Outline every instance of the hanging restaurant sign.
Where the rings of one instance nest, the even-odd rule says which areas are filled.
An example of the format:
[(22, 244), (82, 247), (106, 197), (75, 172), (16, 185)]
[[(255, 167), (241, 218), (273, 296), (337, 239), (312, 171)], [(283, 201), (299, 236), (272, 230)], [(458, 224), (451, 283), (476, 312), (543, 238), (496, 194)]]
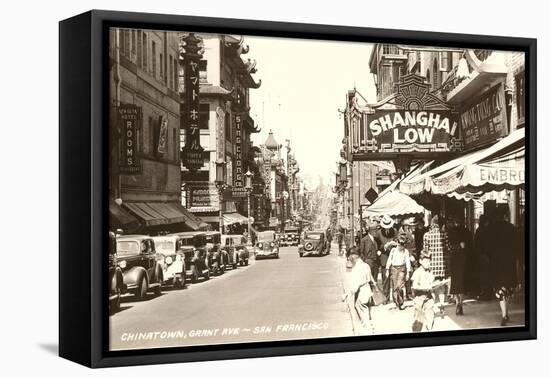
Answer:
[(368, 126), (367, 131), (367, 136), (372, 142), (374, 151), (383, 152), (446, 152), (456, 150), (454, 142), (458, 140), (459, 130), (457, 117), (449, 111), (437, 111), (433, 110), (427, 111), (389, 110), (377, 110), (367, 117)]
[(122, 104), (118, 106), (118, 116), (120, 135), (119, 168), (119, 172), (125, 174), (136, 174), (141, 173), (141, 165), (137, 153), (137, 131), (141, 125), (142, 115), (142, 111), (141, 107), (131, 104)]
[(199, 110), (200, 106), (199, 95), (199, 61), (202, 57), (200, 44), (201, 39), (197, 38), (194, 33), (190, 33), (182, 38), (184, 51), (182, 58), (184, 66), (184, 77), (185, 99), (184, 110), (181, 118), (183, 128), (185, 131), (185, 145), (182, 151), (182, 159), (183, 165), (192, 171), (199, 169), (203, 166), (204, 162), (203, 155), (203, 149), (200, 143), (200, 135), (199, 120), (200, 114)]
[(235, 118), (235, 138), (235, 165), (234, 188), (243, 188), (243, 172), (242, 149), (242, 117), (240, 114), (236, 114), (234, 120)]
[(503, 85), (500, 84), (490, 89), (465, 107), (460, 110), (460, 121), (465, 149), (470, 149), (493, 142), (507, 135), (508, 131), (506, 121), (506, 105)]
[(415, 74), (402, 75), (401, 82), (396, 85), (397, 91), (376, 104), (370, 104), (365, 107), (357, 107), (355, 100), (348, 103), (348, 112), (354, 118), (349, 120), (350, 130), (349, 135), (351, 148), (352, 160), (358, 161), (377, 160), (394, 160), (404, 156), (420, 159), (424, 158), (429, 159), (437, 158), (441, 154), (461, 151), (463, 147), (458, 114), (454, 112), (453, 108), (432, 93), (430, 84), (426, 83), (424, 78)]
[(199, 181), (189, 181), (185, 183), (186, 199), (186, 208), (193, 212), (204, 212), (219, 211), (219, 192), (214, 183)]

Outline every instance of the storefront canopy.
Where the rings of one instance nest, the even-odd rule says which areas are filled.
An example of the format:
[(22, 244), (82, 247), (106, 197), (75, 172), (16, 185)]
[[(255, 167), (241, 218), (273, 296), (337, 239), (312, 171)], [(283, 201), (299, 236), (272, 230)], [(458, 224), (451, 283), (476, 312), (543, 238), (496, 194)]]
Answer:
[(366, 214), (368, 216), (380, 215), (397, 216), (401, 216), (411, 214), (424, 214), (425, 209), (410, 197), (396, 190), (395, 190), (385, 194), (385, 195), (376, 200), (373, 204), (367, 207)]
[(123, 208), (117, 204), (114, 200), (110, 199), (109, 202), (110, 224), (110, 230), (122, 229), (126, 233), (132, 233), (136, 231), (140, 226), (139, 220)]
[(407, 194), (419, 194), (423, 192), (430, 192), (434, 194), (459, 194), (468, 193), (478, 195), (488, 192), (519, 187), (524, 185), (525, 179), (525, 129), (519, 129), (488, 148), (465, 155), (445, 163), (410, 180), (402, 182), (399, 186), (400, 191)]
[(145, 226), (154, 226), (178, 223), (184, 223), (193, 230), (198, 230), (206, 228), (208, 225), (195, 216), (186, 209), (177, 203), (136, 202), (132, 203), (125, 203), (122, 205), (125, 207), (141, 219)]
[(232, 212), (230, 213), (224, 213), (223, 216), (224, 226), (235, 224), (246, 224), (247, 222), (247, 218), (236, 212)]

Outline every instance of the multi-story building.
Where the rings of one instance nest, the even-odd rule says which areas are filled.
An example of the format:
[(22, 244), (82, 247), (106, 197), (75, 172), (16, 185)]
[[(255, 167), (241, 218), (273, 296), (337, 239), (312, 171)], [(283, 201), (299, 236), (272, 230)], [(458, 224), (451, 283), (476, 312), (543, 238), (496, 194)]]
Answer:
[[(460, 155), (484, 149), (519, 128), (525, 127), (525, 95), (524, 54), (520, 53), (488, 50), (409, 46), (385, 44), (375, 44), (368, 64), (375, 79), (378, 101), (383, 101), (395, 92), (404, 75), (413, 74), (420, 75), (425, 83), (429, 84), (429, 93), (436, 96), (458, 115), (462, 148)], [(473, 200), (466, 204), (452, 200), (447, 199), (438, 210), (444, 212), (452, 212), (454, 207), (458, 213), (466, 213), (467, 223), (473, 229), (480, 214), (490, 212), (495, 206), (506, 205), (510, 208), (511, 221), (516, 224), (521, 223), (525, 194), (522, 188), (506, 190), (493, 195), (493, 199), (486, 198), (483, 207)], [(434, 164), (440, 164), (449, 159), (444, 157)], [(476, 112), (481, 106), (484, 110), (483, 114)], [(355, 130), (360, 133), (365, 127)]]
[[(218, 223), (219, 202), (218, 191), (215, 186), (216, 174), (216, 160), (223, 160), (226, 164), (226, 189), (223, 196), (224, 225), (243, 222), (243, 217), (247, 212), (247, 193), (245, 187), (245, 173), (249, 170), (254, 171), (254, 153), (250, 139), (251, 134), (259, 131), (249, 113), (249, 89), (259, 88), (261, 81), (256, 82), (252, 75), (256, 72), (255, 63), (249, 59), (243, 60), (242, 56), (248, 53), (248, 47), (243, 44), (243, 38), (229, 35), (197, 34), (202, 39), (203, 56), (199, 63), (200, 79), (200, 143), (203, 148), (204, 164), (198, 171), (190, 172), (182, 163), (182, 189), (183, 201), (190, 210), (210, 223)], [(256, 196), (252, 196), (251, 208), (256, 209)], [(185, 90), (181, 85), (184, 80), (180, 80), (180, 93)], [(182, 133), (182, 142), (186, 136)], [(182, 68), (179, 76), (183, 76)]]
[(132, 232), (138, 229), (154, 232), (168, 229), (197, 228), (199, 220), (194, 217), (181, 206), (180, 149), (180, 107), (177, 89), (178, 51), (178, 39), (175, 33), (147, 30), (125, 29), (111, 29), (109, 57), (110, 65), (111, 130), (110, 193), (115, 202), (111, 204), (111, 211), (120, 215), (126, 212), (139, 221), (126, 224), (123, 220), (119, 226), (126, 232)]

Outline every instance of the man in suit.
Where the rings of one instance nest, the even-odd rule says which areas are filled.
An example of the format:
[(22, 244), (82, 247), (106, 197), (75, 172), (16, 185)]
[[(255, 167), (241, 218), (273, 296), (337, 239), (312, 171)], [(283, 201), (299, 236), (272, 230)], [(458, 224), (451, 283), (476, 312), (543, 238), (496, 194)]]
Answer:
[(368, 264), (371, 270), (374, 280), (377, 282), (380, 263), (379, 264), (378, 244), (375, 238), (377, 232), (378, 226), (374, 224), (370, 224), (368, 227), (368, 231), (362, 238), (360, 244), (359, 253), (362, 260)]

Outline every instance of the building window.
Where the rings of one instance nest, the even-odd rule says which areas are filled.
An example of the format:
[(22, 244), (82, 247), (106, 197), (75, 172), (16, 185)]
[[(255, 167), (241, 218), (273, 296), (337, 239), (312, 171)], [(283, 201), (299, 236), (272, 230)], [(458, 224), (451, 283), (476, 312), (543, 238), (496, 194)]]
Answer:
[(210, 108), (209, 104), (200, 104), (199, 113), (199, 125), (200, 129), (204, 130), (208, 130), (209, 128), (210, 112)]
[(157, 69), (156, 48), (156, 44), (153, 40), (152, 43), (152, 49), (151, 53), (152, 63), (152, 73), (153, 77), (157, 78)]
[(169, 76), (167, 76), (171, 79), (168, 82), (168, 87), (171, 88), (172, 88), (173, 80), (172, 81), (173, 75), (173, 59), (171, 55), (169, 55), (168, 66), (169, 64)]
[(439, 70), (438, 60), (434, 58), (433, 64), (433, 68), (432, 77), (433, 81), (432, 86), (432, 91), (437, 91), (441, 86), (441, 74)]
[(164, 66), (163, 55), (161, 52), (159, 55), (159, 68), (160, 80), (164, 82), (164, 72), (163, 68)]
[(132, 30), (131, 33), (131, 42), (132, 40), (131, 47), (131, 51), (132, 55), (136, 55), (136, 30)]
[(173, 151), (173, 155), (174, 161), (178, 161), (179, 157), (178, 156), (178, 137), (177, 133), (178, 129), (177, 128), (173, 128), (172, 131), (172, 135)]
[(143, 56), (143, 69), (146, 70), (147, 70), (148, 66), (148, 46), (147, 35), (144, 31), (143, 36), (142, 44)]
[(174, 58), (174, 74), (173, 78), (174, 82), (174, 90), (177, 90), (178, 84), (178, 77), (179, 73), (178, 66), (178, 62), (177, 58)]
[(200, 60), (199, 63), (199, 82), (202, 83), (206, 83), (207, 81), (207, 61), (205, 60)]
[(452, 69), (452, 53), (450, 52), (441, 52), (439, 53), (440, 65), (440, 71), (447, 72), (451, 71)]
[(143, 32), (139, 31), (137, 33), (137, 63), (138, 67), (142, 68), (142, 58), (143, 60), (142, 53), (142, 33)]
[(524, 71), (515, 76), (516, 96), (517, 117), (518, 121), (518, 125), (525, 123), (525, 75)]
[(224, 121), (225, 127), (225, 138), (227, 141), (231, 141), (231, 117), (229, 113), (226, 113), (225, 116), (225, 123)]

